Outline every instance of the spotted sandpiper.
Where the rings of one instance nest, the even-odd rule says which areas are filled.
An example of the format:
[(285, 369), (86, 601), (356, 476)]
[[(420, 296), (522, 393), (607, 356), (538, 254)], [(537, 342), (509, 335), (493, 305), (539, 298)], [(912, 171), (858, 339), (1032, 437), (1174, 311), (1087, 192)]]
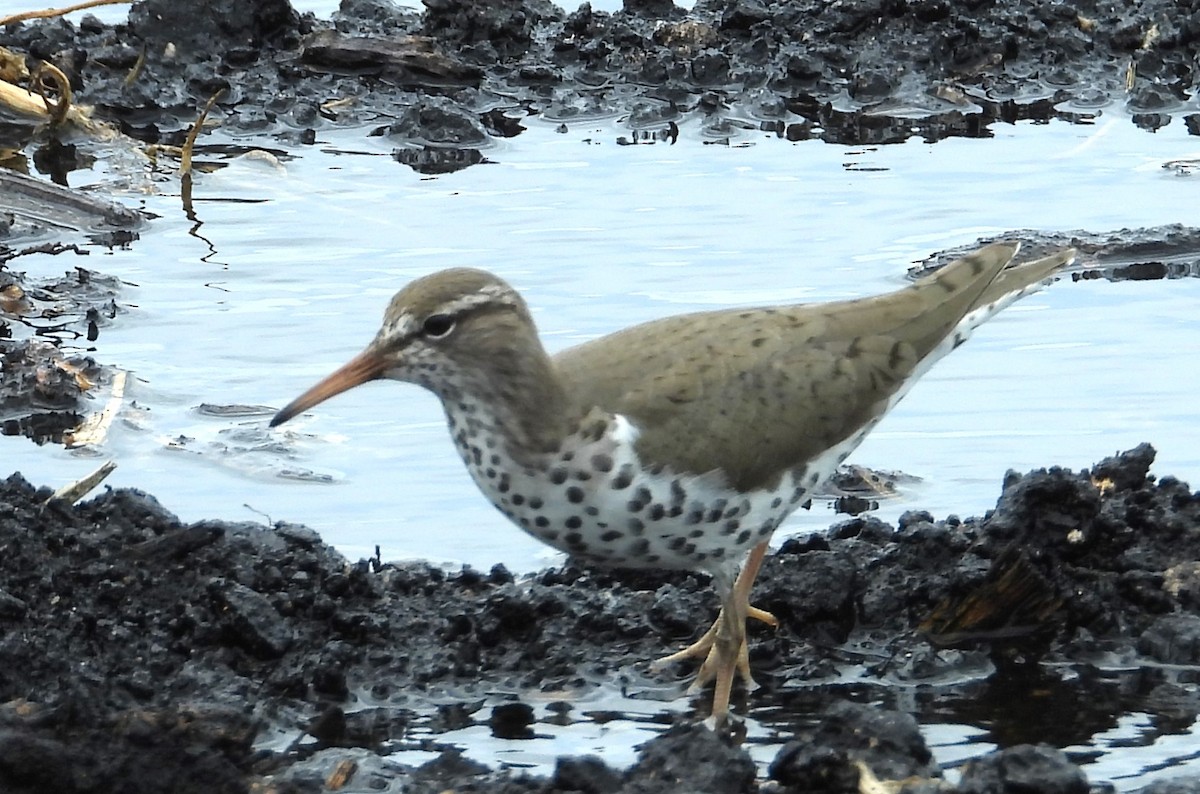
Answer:
[(271, 421), (272, 427), (355, 385), (381, 378), (423, 385), (441, 399), (457, 449), (479, 488), (506, 517), (537, 538), (585, 563), (615, 567), (702, 570), (711, 574), (722, 599), (721, 615), (699, 641), (659, 663), (703, 656), (695, 687), (715, 682), (712, 721), (725, 720), (735, 671), (751, 686), (744, 623), (749, 616), (773, 623), (772, 616), (749, 605), (749, 593), (772, 533), (835, 469), (932, 363), (964, 341), (972, 329), (1020, 297), (1036, 289), (1075, 256), (1070, 250), (1009, 268), (1018, 244), (991, 244), (894, 293), (822, 304), (727, 309), (674, 316), (625, 329), (550, 356), (541, 344), (527, 304), (509, 284), (488, 272), (460, 267), (412, 281), (392, 299), (378, 334), (364, 351), (286, 406)]

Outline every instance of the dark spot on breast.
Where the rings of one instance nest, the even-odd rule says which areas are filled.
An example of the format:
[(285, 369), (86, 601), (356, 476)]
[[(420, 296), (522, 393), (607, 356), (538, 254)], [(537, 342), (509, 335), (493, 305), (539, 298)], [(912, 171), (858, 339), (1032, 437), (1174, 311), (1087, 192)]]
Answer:
[(629, 464), (624, 464), (612, 481), (612, 488), (615, 490), (621, 490), (628, 487), (632, 483), (633, 477), (633, 467)]
[(529, 507), (534, 510), (538, 510), (542, 509), (544, 505), (543, 500), (539, 497), (532, 497), (529, 501)]
[(540, 533), (542, 537), (549, 541), (557, 540), (559, 536), (559, 532), (557, 531), (550, 530)]
[(566, 495), (569, 502), (578, 504), (582, 502), (584, 498), (584, 493), (583, 489), (577, 486), (571, 486), (566, 489)]
[[(594, 517), (599, 515), (599, 511), (597, 507), (593, 506), (588, 506), (584, 508), (585, 515), (586, 514), (589, 516)], [(605, 526), (602, 523), (601, 526)]]
[(612, 470), (614, 463), (612, 457), (606, 454), (595, 454), (591, 459), (591, 463), (594, 469), (599, 472), (606, 473)]
[(635, 498), (644, 503), (649, 503), (653, 500), (653, 496), (649, 489), (640, 486), (635, 493)]
[(574, 546), (579, 545), (582, 541), (582, 534), (577, 532), (572, 532), (565, 535), (564, 539), (567, 544)]
[[(490, 458), (490, 464), (493, 466), (500, 466), (502, 461), (501, 457), (497, 454), (493, 454)], [(494, 440), (489, 438), (487, 442), (489, 446), (494, 444)]]
[(769, 535), (774, 531), (775, 525), (773, 521), (766, 521), (760, 528), (758, 532), (760, 536), (765, 536)]
[(672, 497), (671, 501), (673, 505), (682, 505), (686, 501), (687, 495), (685, 490), (678, 479), (671, 482), (671, 489)]
[(552, 484), (559, 485), (563, 483), (567, 480), (568, 474), (567, 469), (560, 467), (552, 469), (549, 473), (549, 479)]
[(685, 537), (679, 536), (671, 539), (668, 543), (668, 548), (674, 551), (682, 550), (687, 541)]
[(524, 504), (525, 498), (522, 494), (514, 493), (511, 497), (511, 504), (518, 506)]
[(725, 553), (725, 549), (718, 547), (710, 552), (711, 556), (715, 559), (720, 559), (724, 557)]
[(806, 489), (802, 487), (799, 487), (794, 490), (789, 502), (794, 505), (799, 503), (806, 493)]
[(482, 450), (477, 446), (472, 445), (470, 448), (471, 455), (476, 466), (482, 466)]
[(740, 545), (746, 543), (751, 537), (753, 533), (749, 530), (743, 530), (738, 536), (736, 542)]
[(637, 535), (641, 535), (644, 531), (645, 527), (644, 522), (637, 518), (632, 518), (628, 520), (627, 525), (630, 531)]
[(737, 520), (730, 520), (725, 523), (720, 530), (722, 535), (726, 536), (731, 535), (739, 529), (741, 523)]
[(637, 556), (644, 555), (649, 549), (649, 542), (645, 539), (640, 539), (633, 542), (630, 547), (630, 553)]
[(674, 518), (680, 516), (683, 512), (683, 507), (680, 505), (676, 505), (671, 507), (667, 514), (669, 517)]
[(781, 497), (775, 497), (771, 503), (771, 509), (776, 509), (780, 507), (783, 501)]
[(635, 513), (640, 512), (644, 508), (645, 504), (638, 500), (634, 499), (627, 502), (627, 508), (630, 512)]
[(689, 513), (685, 519), (685, 524), (692, 525), (699, 523), (703, 520), (704, 514), (702, 510), (694, 510)]
[(486, 477), (490, 479), (495, 479), (497, 473), (494, 468), (488, 467), (485, 472)]
[(689, 532), (688, 535), (691, 539), (697, 539), (703, 537), (705, 534), (704, 530), (696, 529)]
[(571, 516), (564, 520), (564, 526), (569, 529), (578, 529), (582, 524), (582, 519), (578, 516)]
[(538, 515), (534, 520), (535, 525), (540, 528), (544, 528), (549, 526), (549, 519), (545, 516)]
[(608, 422), (605, 420), (598, 420), (582, 433), (585, 437), (592, 441), (599, 441), (608, 430)]
[(649, 511), (649, 516), (652, 521), (659, 521), (664, 517), (665, 509), (663, 505), (659, 504), (654, 504)]
[(581, 481), (587, 481), (592, 478), (592, 474), (585, 470), (580, 469), (575, 471), (574, 476), (576, 480)]
[(575, 454), (573, 450), (567, 450), (560, 455), (560, 460), (564, 462), (569, 462), (573, 459)]
[(610, 530), (605, 532), (600, 536), (600, 540), (607, 543), (610, 543), (624, 537), (624, 533), (616, 530)]
[(714, 508), (708, 511), (705, 520), (709, 523), (714, 523), (722, 519), (722, 510)]

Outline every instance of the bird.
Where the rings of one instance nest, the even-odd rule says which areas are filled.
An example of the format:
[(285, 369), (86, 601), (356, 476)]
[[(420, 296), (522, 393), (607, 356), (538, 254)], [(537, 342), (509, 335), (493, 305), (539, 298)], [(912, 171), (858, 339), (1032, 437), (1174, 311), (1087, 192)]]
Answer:
[(376, 336), (361, 352), (281, 409), (269, 422), (273, 428), (334, 396), (369, 381), (387, 379), (420, 385), (440, 399), (458, 453), (484, 496), (518, 527), (583, 564), (603, 567), (702, 571), (710, 574), (722, 603), (717, 619), (695, 643), (656, 662), (657, 667), (689, 659), (701, 660), (692, 690), (714, 685), (709, 725), (726, 725), (735, 673), (752, 690), (745, 624), (751, 617), (775, 626), (774, 616), (751, 605), (749, 595), (775, 529), (811, 496), (933, 363), (965, 341), (973, 329), (1019, 298), (1045, 285), (1075, 257), (1071, 248), (1011, 267), (1020, 243), (1000, 242), (981, 248), (900, 289), (880, 295), (830, 302), (700, 311), (652, 320), (549, 354), (541, 341), (528, 305), (516, 289), (491, 272), (459, 266), (416, 279), (393, 296)]

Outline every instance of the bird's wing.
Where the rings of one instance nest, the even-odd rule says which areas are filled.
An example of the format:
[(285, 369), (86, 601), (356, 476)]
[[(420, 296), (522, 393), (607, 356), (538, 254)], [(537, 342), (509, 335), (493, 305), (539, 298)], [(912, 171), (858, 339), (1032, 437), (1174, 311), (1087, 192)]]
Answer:
[[(572, 397), (583, 407), (597, 406), (628, 417), (643, 430), (636, 447), (643, 458), (664, 462), (677, 472), (700, 474), (720, 469), (730, 483), (746, 489), (774, 483), (783, 472), (802, 466), (822, 452), (870, 427), (929, 355), (954, 331), (966, 315), (996, 301), (989, 288), (1017, 250), (1015, 245), (999, 244), (986, 247), (901, 290), (872, 298), (788, 307), (713, 312), (673, 317), (626, 330), (560, 353), (554, 363), (577, 390)], [(1024, 288), (1030, 279), (1043, 280), (1056, 265), (1027, 270), (1018, 278), (1007, 277), (1013, 290)]]

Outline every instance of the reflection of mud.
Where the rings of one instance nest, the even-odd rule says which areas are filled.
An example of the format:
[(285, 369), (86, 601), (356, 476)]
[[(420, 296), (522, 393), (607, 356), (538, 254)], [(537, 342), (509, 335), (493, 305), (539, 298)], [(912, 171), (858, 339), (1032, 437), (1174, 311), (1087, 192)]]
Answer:
[(61, 442), (65, 433), (79, 424), (82, 400), (102, 376), (100, 369), (91, 358), (83, 356), (66, 356), (53, 344), (36, 340), (16, 341), (0, 339), (0, 358), (4, 365), (0, 370), (0, 435), (24, 435), (41, 443), (46, 441)]
[(79, 424), (91, 387), (106, 376), (91, 358), (63, 353), (58, 346), (64, 342), (76, 349), (89, 347), (120, 311), (116, 298), (123, 287), (119, 280), (76, 265), (59, 279), (32, 278), (14, 268), (25, 254), (68, 254), (77, 256), (89, 253), (81, 244), (114, 246), (127, 244), (135, 239), (143, 217), (121, 205), (19, 174), (0, 170), (0, 405), (0, 434), (26, 436), (38, 442), (62, 442), (64, 434)]
[[(474, 726), (501, 738), (531, 738), (621, 716), (575, 707), (578, 696), (618, 686), (634, 697), (662, 686), (645, 661), (688, 639), (715, 614), (711, 588), (699, 575), (551, 570), (517, 580), (505, 570), (448, 572), (418, 563), (348, 562), (306, 527), (203, 521), (186, 526), (145, 493), (118, 489), (76, 507), (42, 504), (49, 495), (14, 477), (0, 483), (0, 630), (0, 770), (0, 788), (7, 792), (112, 791), (135, 779), (141, 791), (318, 791), (312, 782), (344, 777), (356, 790), (558, 792), (755, 791), (755, 766), (745, 751), (682, 721), (643, 748), (638, 765), (623, 773), (587, 757), (562, 758), (552, 779), (493, 770), (450, 753), (414, 771), (381, 758), (398, 750), (447, 748), (448, 734)], [(1141, 667), (1139, 689), (1155, 693), (1137, 704), (1186, 729), (1199, 710), (1195, 695), (1171, 683), (1164, 666), (1195, 665), (1200, 625), (1200, 502), (1182, 482), (1146, 477), (1154, 451), (1146, 445), (1077, 475), (1060, 469), (1008, 476), (998, 506), (984, 519), (937, 521), (913, 511), (894, 528), (872, 518), (846, 519), (820, 538), (789, 542), (767, 561), (754, 601), (780, 618), (778, 631), (752, 626), (752, 663), (762, 688), (744, 700), (772, 730), (781, 749), (769, 772), (788, 791), (834, 791), (819, 782), (868, 774), (884, 779), (940, 774), (914, 720), (907, 714), (847, 703), (843, 674), (886, 704), (889, 680), (899, 677), (924, 692), (920, 701), (936, 722), (984, 720), (996, 741), (1085, 745), (1130, 706), (1113, 680), (1085, 683), (1059, 671), (1090, 669), (1080, 659), (1119, 658), (1124, 669)], [(963, 772), (962, 791), (1008, 791), (983, 785), (1007, 765), (1020, 765), (1038, 780), (1082, 781), (1083, 772), (1057, 751), (1025, 745), (981, 760)], [(962, 650), (938, 652), (913, 630), (924, 630)]]

